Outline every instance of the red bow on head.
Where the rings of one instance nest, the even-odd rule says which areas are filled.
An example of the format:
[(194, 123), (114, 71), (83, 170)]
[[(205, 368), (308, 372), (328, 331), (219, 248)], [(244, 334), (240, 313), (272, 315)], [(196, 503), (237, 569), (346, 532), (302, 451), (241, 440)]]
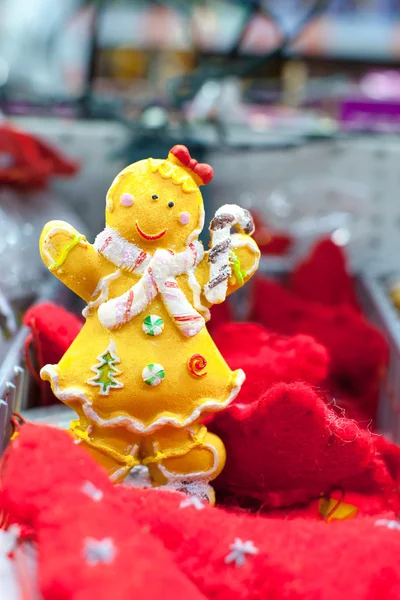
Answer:
[(210, 165), (206, 164), (198, 163), (198, 161), (192, 158), (187, 147), (183, 145), (176, 145), (170, 150), (170, 154), (176, 157), (183, 166), (187, 168), (195, 174), (201, 181), (204, 185), (209, 183), (212, 179), (214, 174), (213, 169)]

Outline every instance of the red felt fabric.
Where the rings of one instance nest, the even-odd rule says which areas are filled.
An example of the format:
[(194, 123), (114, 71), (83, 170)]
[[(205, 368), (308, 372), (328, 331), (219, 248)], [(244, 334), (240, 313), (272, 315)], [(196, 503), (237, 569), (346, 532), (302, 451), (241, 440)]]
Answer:
[[(116, 494), (103, 469), (94, 462), (88, 454), (75, 445), (68, 434), (49, 427), (26, 425), (7, 453), (2, 469), (1, 507), (6, 510), (10, 521), (31, 528), (38, 550), (38, 573), (40, 590), (45, 600), (90, 599), (94, 598), (126, 600), (140, 595), (149, 599), (170, 598), (201, 600), (205, 598), (174, 564), (173, 559), (158, 540), (126, 513), (123, 500)], [(92, 564), (85, 548), (93, 541), (111, 543), (113, 555), (109, 562), (102, 560)], [(97, 501), (83, 491), (88, 482), (103, 494)]]
[(343, 304), (347, 304), (359, 311), (359, 306), (356, 296), (352, 277), (348, 273), (345, 254), (342, 249), (335, 244), (329, 239), (323, 239), (316, 244), (309, 256), (298, 265), (291, 274), (289, 280), (289, 287), (295, 294), (303, 299), (329, 306), (337, 306)]
[(254, 291), (252, 300), (251, 319), (259, 322), (267, 328), (285, 335), (303, 334), (310, 335), (327, 349), (330, 357), (330, 372), (329, 377), (331, 389), (340, 403), (340, 393), (343, 389), (348, 395), (363, 400), (359, 410), (367, 418), (375, 419), (379, 393), (379, 386), (385, 371), (388, 360), (388, 345), (381, 333), (351, 306), (344, 304), (337, 306), (325, 306), (298, 298), (280, 284), (260, 275), (254, 283)]
[[(185, 600), (189, 598), (200, 600), (206, 598), (175, 564), (172, 556), (165, 549), (160, 541), (146, 531), (145, 526), (139, 528), (132, 515), (127, 515), (118, 497), (109, 501), (105, 499), (98, 503), (75, 490), (68, 503), (60, 499), (46, 514), (38, 526), (37, 542), (40, 549), (39, 571), (41, 592), (45, 600), (82, 599), (126, 600), (139, 597), (154, 599), (163, 598)], [(85, 554), (85, 547), (90, 539), (98, 541), (110, 540), (115, 553), (110, 562), (91, 564)]]
[[(180, 567), (198, 586), (208, 598), (219, 599), (237, 598), (250, 599), (258, 598), (332, 600), (342, 597), (353, 600), (368, 600), (388, 597), (394, 599), (400, 591), (400, 537), (385, 527), (375, 525), (375, 519), (365, 518), (328, 524), (299, 518), (289, 519), (255, 517), (244, 514), (231, 514), (225, 511), (207, 507), (200, 512), (193, 508), (179, 509), (179, 502), (175, 495), (144, 490), (125, 492), (127, 499), (134, 494), (137, 500), (132, 510), (140, 523), (150, 523), (150, 532), (162, 539)], [(235, 567), (223, 564), (234, 538), (252, 542), (260, 552), (247, 558), (244, 567)]]
[[(269, 507), (289, 506), (316, 498), (321, 494), (328, 494), (334, 488), (340, 487), (345, 490), (371, 495), (379, 495), (387, 506), (396, 511), (400, 509), (398, 486), (400, 481), (393, 468), (389, 468), (376, 443), (377, 436), (362, 428), (354, 421), (339, 417), (327, 407), (324, 401), (309, 385), (303, 383), (281, 384), (273, 386), (255, 402), (246, 405), (238, 404), (215, 416), (209, 428), (223, 439), (227, 453), (227, 463), (215, 485), (220, 494), (254, 499)], [(397, 466), (400, 458), (392, 454)]]
[(390, 473), (392, 477), (395, 481), (400, 481), (400, 447), (390, 441), (381, 435), (374, 436), (374, 444), (377, 450), (384, 460)]
[[(35, 356), (37, 365), (31, 365), (35, 370), (37, 379), (40, 369), (47, 364), (54, 364), (58, 363), (79, 332), (82, 326), (82, 322), (77, 316), (61, 307), (51, 303), (41, 303), (31, 307), (26, 313), (24, 317), (24, 324), (30, 327), (32, 333), (31, 338), (33, 348), (28, 344), (27, 351), (33, 351)], [(41, 398), (41, 405), (47, 405), (58, 401), (52, 393), (49, 385), (45, 382), (40, 382)]]
[(242, 403), (253, 402), (273, 384), (280, 381), (289, 382), (300, 380), (314, 384), (318, 384), (325, 380), (328, 374), (329, 357), (326, 349), (309, 336), (301, 335), (286, 337), (270, 332), (260, 325), (253, 323), (229, 323), (218, 327), (214, 334), (214, 340), (232, 370), (242, 368), (246, 374), (246, 380), (236, 401)]
[[(127, 599), (139, 596), (151, 600), (162, 598), (206, 598), (215, 600), (286, 599), (335, 600), (339, 597), (355, 600), (396, 599), (400, 596), (400, 536), (399, 523), (389, 530), (386, 522), (362, 515), (351, 521), (339, 521), (328, 524), (310, 518), (251, 515), (205, 506), (200, 509), (185, 504), (186, 498), (179, 493), (163, 490), (143, 490), (120, 486), (112, 487), (102, 469), (66, 434), (49, 427), (26, 425), (8, 451), (1, 470), (2, 484), (0, 507), (8, 512), (12, 521), (19, 521), (32, 525), (37, 546), (39, 565), (38, 575), (40, 591), (44, 600), (107, 598)], [(111, 563), (89, 564), (84, 543), (89, 536), (97, 540), (112, 539), (115, 551)], [(241, 566), (226, 561), (237, 538), (250, 544), (256, 553), (247, 553)], [(102, 495), (96, 500), (84, 493), (82, 487), (89, 480)]]

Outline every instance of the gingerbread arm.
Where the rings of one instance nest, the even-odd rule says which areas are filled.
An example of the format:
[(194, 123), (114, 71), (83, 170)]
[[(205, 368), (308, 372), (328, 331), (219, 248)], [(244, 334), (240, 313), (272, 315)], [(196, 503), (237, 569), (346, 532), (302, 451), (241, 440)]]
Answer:
[(101, 277), (107, 274), (109, 268), (105, 259), (101, 257), (92, 245), (88, 243), (85, 237), (69, 224), (63, 221), (50, 221), (44, 227), (39, 241), (40, 252), (43, 262), (53, 274), (75, 293), (87, 302), (89, 302)]

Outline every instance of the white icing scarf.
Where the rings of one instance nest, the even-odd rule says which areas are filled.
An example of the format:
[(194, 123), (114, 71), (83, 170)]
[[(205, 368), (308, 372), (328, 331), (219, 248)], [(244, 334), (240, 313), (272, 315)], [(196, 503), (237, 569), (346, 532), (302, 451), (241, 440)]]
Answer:
[[(197, 241), (193, 242), (182, 252), (175, 254), (170, 250), (157, 249), (153, 256), (146, 253), (138, 247), (124, 239), (117, 231), (107, 227), (97, 237), (94, 244), (95, 249), (106, 258), (120, 268), (143, 275), (139, 281), (126, 292), (120, 296), (102, 303), (98, 302), (100, 297), (104, 298), (104, 291), (100, 281), (94, 294), (100, 293), (99, 298), (93, 302), (89, 308), (99, 305), (98, 312), (98, 317), (103, 326), (109, 329), (115, 329), (130, 321), (136, 316), (144, 311), (159, 293), (166, 308), (174, 323), (185, 336), (191, 337), (199, 333), (206, 323), (204, 317), (195, 310), (179, 287), (175, 277), (186, 272), (193, 281), (194, 270), (204, 257), (204, 249), (201, 243)], [(108, 287), (109, 275), (102, 280)]]

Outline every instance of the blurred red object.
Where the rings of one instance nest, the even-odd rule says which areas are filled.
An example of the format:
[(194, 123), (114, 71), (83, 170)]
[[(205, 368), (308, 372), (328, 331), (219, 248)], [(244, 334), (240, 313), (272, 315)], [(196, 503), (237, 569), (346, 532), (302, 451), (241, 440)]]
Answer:
[(233, 311), (229, 300), (228, 298), (225, 302), (218, 304), (212, 306), (210, 310), (211, 314), (211, 320), (207, 324), (207, 328), (211, 335), (213, 336), (220, 326), (233, 320)]
[(0, 124), (0, 184), (14, 187), (20, 189), (33, 189), (42, 188), (46, 186), (50, 177), (54, 175), (74, 175), (78, 169), (78, 164), (67, 159), (57, 150), (35, 136), (21, 132), (8, 124)]
[(329, 306), (337, 306), (343, 304), (348, 304), (357, 310), (361, 310), (355, 294), (353, 279), (347, 271), (346, 260), (343, 250), (329, 239), (323, 239), (317, 243), (310, 255), (295, 268), (289, 279), (289, 287), (295, 294), (303, 299)]
[[(366, 418), (375, 419), (379, 395), (379, 387), (388, 362), (388, 344), (381, 333), (350, 305), (327, 306), (307, 301), (295, 295), (280, 284), (260, 275), (253, 285), (253, 302), (251, 312), (251, 319), (262, 324), (270, 330), (285, 335), (305, 334), (313, 337), (328, 350), (330, 361), (329, 383), (334, 395), (343, 390), (357, 402), (361, 399), (364, 403), (360, 408), (362, 413)], [(340, 393), (337, 401), (340, 405)]]
[[(77, 316), (61, 307), (50, 303), (42, 303), (33, 306), (26, 313), (24, 317), (24, 323), (32, 330), (26, 341), (26, 358), (32, 374), (38, 382), (41, 390), (41, 405), (47, 405), (59, 402), (53, 394), (48, 383), (41, 380), (39, 374), (41, 368), (47, 364), (57, 364), (78, 334), (82, 326), (82, 322)], [(31, 351), (33, 351), (35, 359), (32, 365)]]
[(259, 247), (262, 254), (283, 255), (287, 253), (292, 244), (292, 238), (287, 234), (276, 232), (266, 224), (262, 216), (256, 211), (252, 210), (252, 214), (255, 226), (255, 231), (253, 236)]

